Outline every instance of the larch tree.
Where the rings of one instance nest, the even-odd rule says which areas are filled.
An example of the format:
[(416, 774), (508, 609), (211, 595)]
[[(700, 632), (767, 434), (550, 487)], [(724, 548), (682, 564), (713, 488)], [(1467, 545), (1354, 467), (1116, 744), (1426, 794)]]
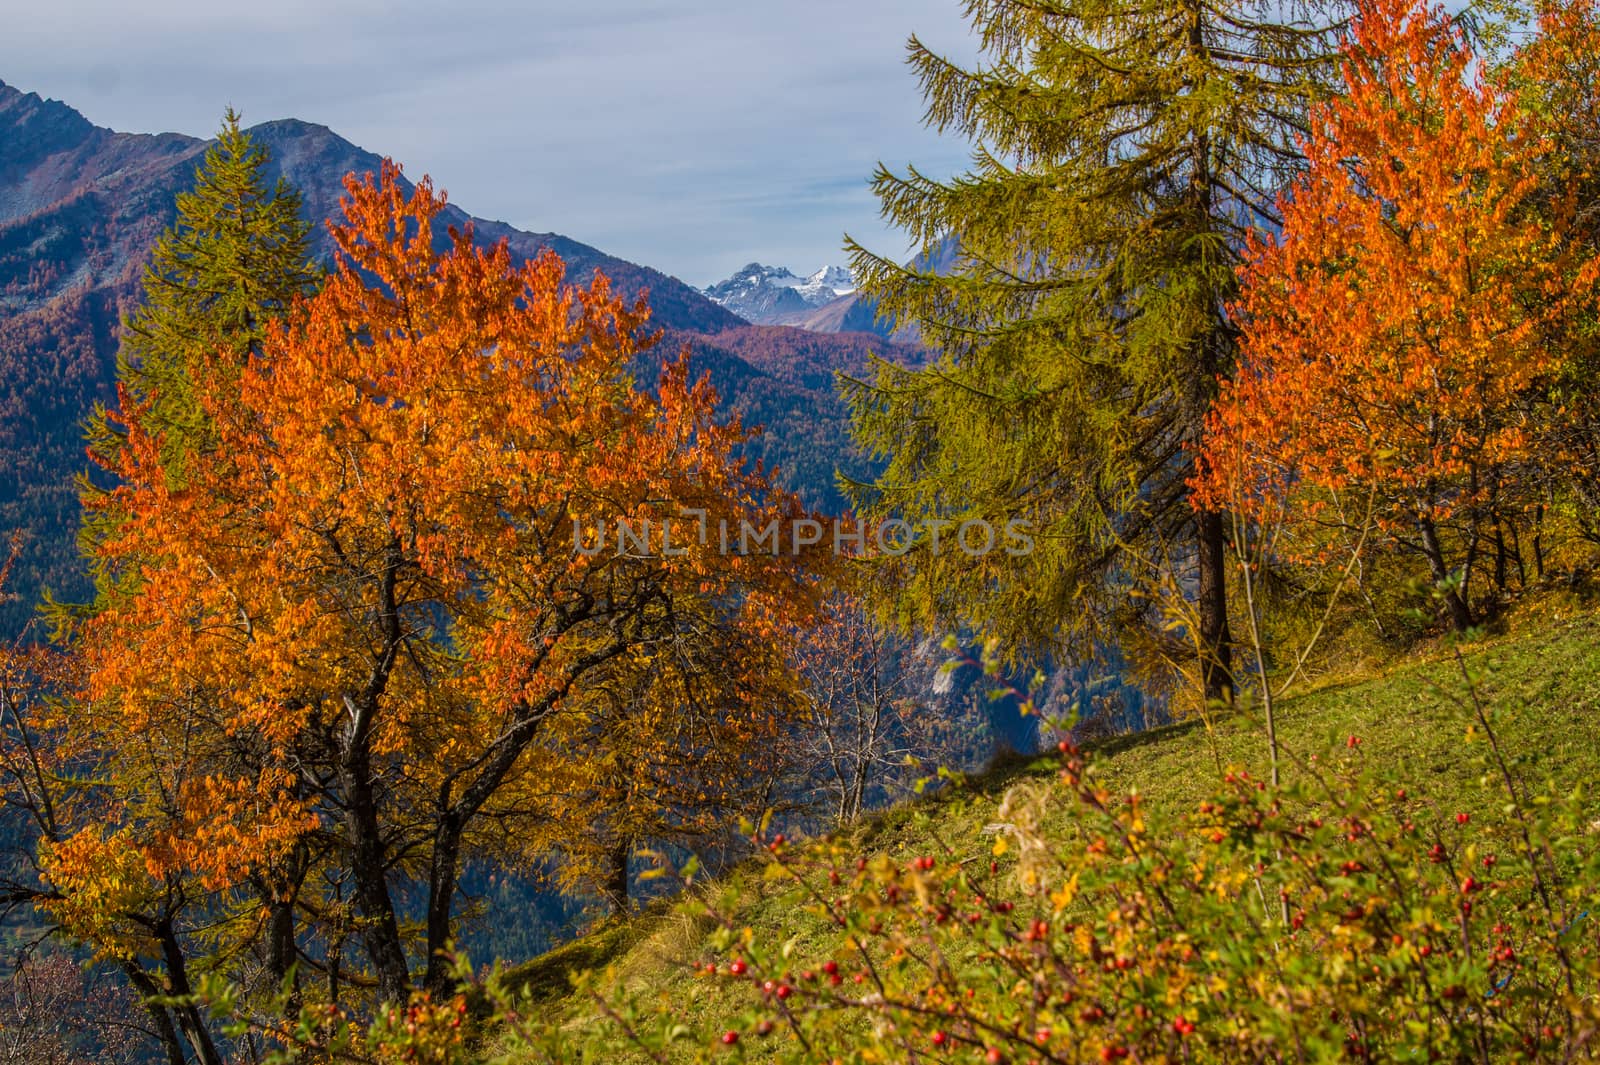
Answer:
[(1257, 517), (1270, 507), (1305, 527), (1330, 518), (1339, 491), (1372, 493), (1379, 526), (1394, 546), (1420, 557), (1442, 592), (1452, 627), (1463, 631), (1475, 622), (1468, 582), (1513, 471), (1541, 463), (1542, 435), (1555, 410), (1544, 401), (1564, 361), (1570, 326), (1592, 308), (1600, 260), (1545, 210), (1544, 161), (1552, 147), (1540, 121), (1500, 79), (1486, 74), (1462, 32), (1442, 10), (1414, 0), (1367, 0), (1344, 49), (1345, 94), (1319, 110), (1307, 146), (1310, 168), (1283, 201), (1283, 231), (1253, 245), (1242, 277), (1243, 360), (1212, 416), (1197, 496), (1205, 505), (1234, 505)]
[[(193, 378), (218, 446), (192, 453), (180, 481), (167, 476), (162, 438), (143, 427), (147, 406), (129, 401), (116, 485), (103, 502), (120, 517), (99, 549), (108, 572), (137, 568), (138, 581), (83, 624), (83, 720), (134, 734), (203, 717), (256, 761), (211, 771), (178, 798), (190, 846), (137, 855), (145, 870), (177, 869), (219, 887), (241, 882), (286, 848), (324, 840), (351, 889), (370, 978), (383, 1002), (447, 984), (462, 865), (519, 819), (536, 825), (565, 789), (540, 776), (542, 744), (590, 765), (584, 750), (559, 744), (594, 686), (651, 652), (662, 684), (677, 675), (673, 648), (688, 640), (711, 648), (773, 638), (813, 606), (807, 560), (792, 552), (739, 554), (684, 529), (764, 527), (801, 517), (798, 505), (736, 459), (742, 428), (713, 419), (714, 393), (679, 360), (669, 362), (654, 393), (636, 388), (626, 368), (649, 343), (646, 306), (617, 299), (599, 274), (588, 288), (569, 287), (554, 253), (515, 266), (504, 243), (481, 249), (464, 230), (437, 251), (432, 228), (445, 202), (425, 178), (409, 192), (396, 167), (347, 182), (342, 221), (330, 224), (340, 258), (320, 291), (296, 307), (236, 372), (222, 351)], [(620, 525), (656, 532), (652, 541), (589, 545)], [(398, 893), (419, 899), (421, 927), (413, 938)]]
[[(911, 41), (910, 58), (927, 99), (927, 123), (973, 142), (972, 169), (951, 181), (880, 168), (873, 182), (884, 213), (924, 254), (911, 268), (851, 243), (854, 269), (882, 314), (916, 325), (940, 357), (924, 370), (880, 365), (873, 380), (846, 385), (859, 440), (888, 464), (881, 478), (853, 492), (857, 509), (870, 518), (899, 518), (924, 531), (895, 570), (903, 584), (890, 609), (906, 625), (982, 627), (1012, 648), (1084, 651), (1149, 625), (1137, 591), (1162, 582), (1182, 590), (1204, 696), (1226, 698), (1232, 687), (1223, 514), (1189, 507), (1188, 479), (1206, 411), (1235, 358), (1236, 328), (1226, 309), (1236, 291), (1235, 266), (1252, 232), (1277, 224), (1273, 197), (1303, 162), (1296, 144), (1308, 107), (1328, 87), (1339, 3), (1270, 6), (1208, 0), (966, 0), (964, 6), (986, 58), (968, 70)], [(983, 520), (998, 528), (1013, 518), (1033, 523), (1034, 551), (981, 557), (934, 549), (933, 530)], [(954, 243), (954, 265), (936, 270), (937, 251)]]
[[(258, 351), (273, 323), (284, 315), (296, 299), (314, 292), (321, 273), (310, 257), (310, 223), (302, 218), (302, 196), (286, 179), (269, 180), (269, 151), (240, 126), (240, 115), (230, 108), (216, 137), (196, 169), (193, 186), (177, 195), (177, 219), (159, 238), (144, 272), (139, 304), (124, 322), (118, 357), (118, 379), (134, 400), (150, 405), (144, 423), (162, 436), (164, 462), (179, 476), (187, 453), (215, 442), (194, 386), (194, 373), (218, 352), (230, 352), (231, 358), (217, 365), (241, 369), (249, 355)], [(91, 438), (113, 452), (120, 446), (101, 409), (91, 418)]]

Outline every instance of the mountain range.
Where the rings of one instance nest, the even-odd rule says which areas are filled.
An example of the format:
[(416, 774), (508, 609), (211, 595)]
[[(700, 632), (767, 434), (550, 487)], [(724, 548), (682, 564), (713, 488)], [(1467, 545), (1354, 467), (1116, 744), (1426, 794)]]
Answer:
[(729, 278), (704, 290), (705, 295), (720, 306), (754, 323), (771, 324), (780, 316), (815, 309), (852, 294), (856, 288), (849, 271), (842, 267), (824, 267), (803, 279), (786, 268), (750, 263)]
[[(86, 467), (81, 422), (95, 404), (113, 402), (119, 323), (132, 306), (154, 241), (174, 219), (176, 194), (190, 184), (208, 141), (175, 133), (130, 134), (98, 127), (67, 105), (0, 83), (0, 537), (19, 532), (23, 547), (8, 602), (0, 602), (0, 635), (16, 632), (44, 587), (68, 599), (86, 591), (76, 555), (77, 479)], [(746, 451), (779, 471), (780, 480), (813, 508), (842, 510), (835, 472), (861, 476), (868, 464), (850, 445), (847, 414), (834, 389), (835, 373), (863, 373), (873, 355), (916, 363), (923, 353), (858, 328), (842, 309), (824, 332), (751, 321), (732, 307), (659, 270), (626, 261), (558, 233), (533, 233), (472, 216), (453, 204), (443, 220), (457, 226), (470, 221), (482, 241), (506, 239), (515, 257), (530, 257), (548, 247), (566, 260), (569, 280), (581, 284), (602, 269), (623, 295), (647, 292), (663, 340), (637, 369), (640, 381), (651, 381), (663, 355), (689, 347), (695, 368), (710, 374), (727, 408), (766, 430)], [(345, 174), (376, 172), (382, 159), (323, 126), (288, 118), (253, 126), (249, 132), (270, 150), (273, 169), (301, 189), (308, 218), (318, 222), (335, 213)], [(812, 316), (855, 301), (847, 273), (834, 269), (783, 287)], [(331, 239), (319, 225), (315, 248), (322, 257), (331, 255)]]
[(892, 324), (878, 321), (874, 304), (857, 293), (853, 277), (847, 268), (829, 265), (803, 278), (786, 268), (750, 263), (727, 279), (705, 289), (704, 294), (714, 302), (753, 323), (792, 326), (819, 333), (862, 332), (888, 337), (893, 333)]

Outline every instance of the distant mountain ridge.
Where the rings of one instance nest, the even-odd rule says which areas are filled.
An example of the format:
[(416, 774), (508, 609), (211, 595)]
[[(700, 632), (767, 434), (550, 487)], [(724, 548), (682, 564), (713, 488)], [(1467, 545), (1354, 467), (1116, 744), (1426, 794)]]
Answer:
[[(75, 478), (87, 466), (80, 425), (95, 403), (113, 402), (118, 324), (138, 294), (140, 276), (155, 240), (174, 218), (176, 193), (189, 186), (208, 141), (175, 133), (135, 134), (100, 128), (66, 104), (0, 83), (0, 550), (13, 530), (23, 534), (23, 553), (9, 603), (0, 601), (0, 636), (17, 631), (42, 586), (72, 598), (85, 590), (75, 546), (78, 512)], [(863, 334), (818, 335), (795, 329), (760, 329), (689, 285), (657, 270), (620, 259), (560, 234), (526, 232), (449, 207), (443, 221), (458, 226), (471, 221), (481, 241), (504, 239), (519, 259), (550, 247), (566, 261), (569, 282), (584, 283), (600, 268), (627, 297), (648, 290), (654, 323), (666, 336), (638, 369), (641, 382), (650, 383), (661, 358), (687, 346), (722, 394), (725, 406), (768, 430), (749, 452), (781, 470), (783, 481), (813, 507), (838, 511), (844, 504), (833, 482), (836, 469), (859, 475), (865, 467), (849, 441), (847, 415), (832, 386), (832, 371), (860, 372), (871, 353), (902, 361), (920, 361), (922, 353)], [(270, 150), (274, 168), (302, 191), (308, 218), (319, 221), (336, 213), (345, 173), (377, 172), (382, 158), (313, 123), (287, 118), (254, 126), (250, 132)], [(315, 249), (325, 258), (331, 254), (331, 239), (319, 225)], [(434, 176), (447, 189), (448, 174)]]

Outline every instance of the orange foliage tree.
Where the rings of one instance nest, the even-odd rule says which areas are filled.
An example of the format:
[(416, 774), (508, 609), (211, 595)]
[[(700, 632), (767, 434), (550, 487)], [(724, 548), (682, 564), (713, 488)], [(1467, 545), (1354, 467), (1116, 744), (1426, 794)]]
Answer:
[[(1512, 69), (1527, 105), (1539, 114), (1555, 149), (1546, 161), (1545, 178), (1556, 194), (1551, 196), (1550, 215), (1564, 221), (1590, 254), (1600, 253), (1600, 6), (1592, 0), (1544, 0), (1535, 6), (1540, 31), (1520, 52)], [(1600, 316), (1590, 314), (1577, 331), (1553, 398), (1563, 407), (1563, 418), (1552, 427), (1547, 450), (1561, 461), (1563, 476), (1549, 484), (1551, 498), (1571, 498), (1580, 530), (1590, 542), (1600, 543), (1600, 403), (1595, 402), (1595, 382), (1600, 379)]]
[[(106, 884), (178, 874), (224, 896), (267, 869), (299, 869), (275, 890), (298, 893), (312, 864), (330, 865), (348, 888), (378, 997), (400, 1002), (418, 978), (431, 989), (445, 984), (462, 863), (515, 826), (597, 815), (570, 802), (573, 778), (605, 771), (584, 737), (607, 685), (676, 683), (693, 662), (771, 641), (814, 605), (808, 560), (795, 552), (726, 552), (715, 530), (798, 518), (797, 505), (736, 459), (742, 428), (713, 420), (714, 393), (679, 360), (667, 364), (654, 394), (634, 387), (629, 362), (650, 345), (646, 306), (616, 299), (601, 275), (585, 290), (567, 286), (554, 253), (515, 267), (505, 246), (474, 248), (470, 231), (433, 232), (444, 199), (425, 178), (410, 193), (393, 164), (374, 179), (347, 179), (335, 272), (250, 359), (242, 374), (201, 371), (195, 388), (222, 446), (198, 458), (183, 485), (170, 484), (140, 407), (125, 402), (126, 439), (105, 504), (120, 516), (97, 561), (125, 577), (111, 603), (79, 626), (85, 674), (76, 727), (94, 730), (117, 771), (141, 775), (133, 799), (124, 799), (103, 827), (89, 827), (59, 845), (46, 872), (68, 897), (93, 902)], [(657, 532), (652, 542), (578, 551), (579, 540), (622, 523)], [(421, 898), (420, 973), (397, 893)], [(718, 712), (754, 720), (786, 705), (724, 699)], [(296, 911), (315, 920), (332, 902), (308, 897)], [(760, 736), (759, 724), (716, 732), (718, 739)]]
[(1599, 263), (1566, 238), (1562, 218), (1538, 209), (1554, 199), (1540, 181), (1551, 146), (1540, 120), (1500, 81), (1484, 75), (1463, 34), (1443, 11), (1412, 0), (1368, 0), (1354, 24), (1343, 55), (1344, 95), (1317, 111), (1305, 145), (1309, 169), (1282, 200), (1283, 231), (1253, 243), (1241, 274), (1242, 359), (1236, 379), (1225, 384), (1209, 421), (1206, 450), (1197, 479), (1201, 498), (1259, 519), (1286, 515), (1306, 529), (1336, 517), (1341, 492), (1375, 492), (1378, 522), (1393, 545), (1422, 555), (1436, 583), (1456, 577), (1445, 597), (1452, 625), (1464, 629), (1474, 621), (1466, 584), (1479, 553), (1484, 523), (1507, 519), (1516, 467), (1534, 462), (1547, 410), (1536, 405), (1562, 365), (1562, 339), (1593, 297)]
[[(511, 856), (546, 860), (558, 854), (557, 883), (568, 889), (594, 890), (614, 913), (630, 906), (630, 862), (640, 847), (680, 847), (714, 858), (730, 843), (730, 827), (771, 807), (778, 782), (795, 760), (787, 741), (792, 732), (809, 728), (810, 719), (783, 651), (790, 639), (749, 631), (726, 633), (717, 641), (683, 640), (668, 648), (647, 647), (573, 695), (572, 704), (582, 712), (566, 714), (531, 752), (530, 776), (539, 782), (536, 803), (544, 815), (538, 824), (518, 826)], [(681, 607), (681, 622), (694, 626), (713, 624), (709, 603)]]

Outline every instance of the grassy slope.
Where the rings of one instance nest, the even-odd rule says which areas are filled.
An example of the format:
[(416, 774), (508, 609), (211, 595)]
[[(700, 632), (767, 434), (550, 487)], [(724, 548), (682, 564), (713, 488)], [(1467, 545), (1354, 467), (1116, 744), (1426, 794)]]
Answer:
[[(1360, 737), (1363, 756), (1404, 765), (1418, 806), (1439, 813), (1482, 808), (1500, 798), (1482, 782), (1478, 760), (1467, 750), (1467, 716), (1451, 699), (1467, 692), (1460, 670), (1446, 653), (1397, 665), (1384, 676), (1329, 686), (1284, 702), (1278, 709), (1280, 741), (1299, 758), (1344, 746), (1351, 735)], [(1522, 633), (1485, 642), (1466, 655), (1473, 669), (1486, 668), (1479, 694), (1494, 710), (1499, 737), (1529, 781), (1550, 778), (1566, 784), (1600, 781), (1600, 616), (1584, 613), (1523, 623)], [(726, 981), (694, 980), (677, 963), (704, 957), (704, 927), (679, 912), (667, 910), (603, 929), (517, 969), (514, 975), (533, 990), (542, 1008), (574, 1025), (587, 1021), (585, 1004), (566, 998), (567, 973), (602, 968), (648, 997), (660, 994), (687, 1024), (712, 1030), (743, 989)], [(1113, 791), (1137, 787), (1154, 807), (1186, 809), (1212, 792), (1219, 766), (1242, 766), (1264, 775), (1267, 758), (1259, 723), (1242, 714), (1225, 722), (1182, 724), (1105, 744), (1095, 762)], [(1000, 769), (956, 792), (891, 810), (854, 832), (861, 850), (910, 856), (949, 847), (959, 855), (987, 853), (991, 841), (981, 833), (1008, 787), (1031, 780), (1050, 787), (1052, 768), (1047, 764)], [(740, 919), (770, 940), (798, 936), (799, 956), (817, 956), (831, 949), (833, 933), (811, 914), (774, 905), (757, 872), (746, 868), (715, 889), (717, 897), (740, 899)]]

